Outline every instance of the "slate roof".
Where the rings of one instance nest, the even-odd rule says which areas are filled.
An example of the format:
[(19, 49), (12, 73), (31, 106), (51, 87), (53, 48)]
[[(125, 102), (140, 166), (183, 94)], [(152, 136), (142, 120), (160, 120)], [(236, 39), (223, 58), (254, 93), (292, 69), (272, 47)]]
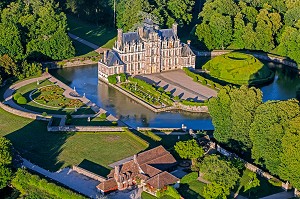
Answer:
[(140, 38), (137, 32), (129, 32), (127, 33), (123, 33), (123, 37), (122, 40), (123, 38), (123, 43), (128, 43), (137, 42), (141, 39)]
[(159, 33), (158, 31), (160, 37), (164, 40), (164, 39), (168, 40), (171, 39), (175, 40), (176, 36), (176, 35), (173, 30), (174, 29), (161, 29), (160, 31), (159, 29)]
[(188, 57), (190, 55), (195, 55), (193, 51), (191, 49), (189, 45), (185, 44), (183, 44), (182, 52), (182, 56), (184, 57)]
[(119, 54), (116, 51), (112, 50), (108, 51), (106, 51), (107, 55), (106, 53), (106, 61), (105, 63), (107, 66), (120, 65), (124, 64), (120, 57), (119, 58)]

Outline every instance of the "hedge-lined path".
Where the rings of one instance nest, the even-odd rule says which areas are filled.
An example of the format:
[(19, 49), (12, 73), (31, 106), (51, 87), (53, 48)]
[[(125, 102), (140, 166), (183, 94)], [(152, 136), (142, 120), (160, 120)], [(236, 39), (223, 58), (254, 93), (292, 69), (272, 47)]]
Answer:
[[(24, 112), (32, 113), (37, 114), (41, 114), (24, 108), (17, 104), (13, 101), (13, 95), (15, 91), (24, 86), (35, 82), (44, 80), (46, 79), (64, 89), (65, 90), (63, 94), (66, 98), (74, 99), (78, 99), (82, 101), (85, 105), (90, 107), (95, 113), (96, 114), (90, 114), (74, 115), (71, 117), (76, 118), (82, 118), (95, 117), (103, 113), (107, 114), (107, 111), (99, 107), (94, 103), (93, 103), (88, 99), (85, 97), (75, 97), (71, 95), (70, 94), (70, 93), (74, 93), (79, 96), (80, 95), (68, 86), (48, 73), (44, 73), (41, 77), (34, 78), (22, 81), (12, 85), (6, 90), (3, 96), (5, 100), (4, 104), (8, 105), (13, 108)], [(117, 121), (118, 119), (113, 116), (114, 115), (109, 114), (107, 117), (107, 120), (112, 121)], [(59, 118), (65, 118), (65, 115), (57, 114), (48, 114), (48, 115)]]

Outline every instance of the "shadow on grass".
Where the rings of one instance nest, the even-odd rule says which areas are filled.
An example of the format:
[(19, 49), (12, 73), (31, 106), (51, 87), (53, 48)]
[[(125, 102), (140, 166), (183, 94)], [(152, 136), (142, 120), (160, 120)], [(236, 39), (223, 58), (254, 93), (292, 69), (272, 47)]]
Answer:
[(203, 199), (203, 197), (202, 197), (196, 192), (190, 189), (190, 185), (188, 184), (180, 184), (180, 189), (179, 187), (178, 191), (182, 197), (183, 196), (185, 198), (199, 199)]
[(47, 122), (43, 121), (38, 121), (36, 120), (23, 127), (5, 136), (7, 138), (11, 141), (14, 147), (20, 154), (24, 158), (29, 160), (33, 163), (38, 165), (45, 169), (52, 171), (56, 171), (61, 168), (64, 162), (58, 160), (58, 156), (59, 156), (63, 149), (63, 145), (65, 144), (67, 139), (75, 134), (72, 133), (55, 133), (47, 131)]
[(86, 159), (85, 159), (78, 165), (79, 167), (94, 173), (99, 175), (105, 177), (109, 174), (110, 170), (103, 166)]

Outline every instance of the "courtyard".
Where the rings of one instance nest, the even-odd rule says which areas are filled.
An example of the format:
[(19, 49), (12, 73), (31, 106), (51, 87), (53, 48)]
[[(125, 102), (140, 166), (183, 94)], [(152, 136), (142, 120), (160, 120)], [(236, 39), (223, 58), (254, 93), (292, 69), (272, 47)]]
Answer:
[(189, 100), (193, 99), (195, 101), (204, 101), (208, 99), (217, 95), (217, 91), (206, 86), (205, 86), (193, 81), (193, 79), (185, 74), (184, 71), (180, 70), (174, 70), (176, 71), (171, 71), (153, 74), (147, 75), (140, 75), (135, 77), (143, 80), (150, 84), (155, 84), (156, 86), (163, 87), (165, 91), (167, 91), (171, 92), (173, 96), (178, 96), (181, 98), (179, 99)]

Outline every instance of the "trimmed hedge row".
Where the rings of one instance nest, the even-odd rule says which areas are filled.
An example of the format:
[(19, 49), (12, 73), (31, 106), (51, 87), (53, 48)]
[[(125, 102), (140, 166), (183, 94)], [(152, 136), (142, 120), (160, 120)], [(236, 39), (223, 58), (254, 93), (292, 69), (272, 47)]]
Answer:
[(39, 198), (58, 198), (79, 199), (84, 199), (85, 197), (78, 194), (70, 190), (65, 188), (49, 182), (45, 179), (40, 178), (38, 175), (34, 175), (23, 169), (18, 169), (11, 183), (13, 187), (20, 191), (22, 196), (25, 196), (25, 198), (34, 198), (34, 196), (39, 196)]
[(202, 102), (197, 102), (185, 100), (181, 100), (180, 102), (184, 105), (191, 106), (206, 106), (207, 104), (207, 102), (206, 101)]
[(199, 74), (197, 74), (189, 70), (188, 68), (184, 67), (183, 70), (187, 75), (193, 78), (193, 81), (198, 82), (204, 85), (206, 85), (214, 89), (217, 88), (217, 89), (221, 89), (223, 86), (204, 77)]

